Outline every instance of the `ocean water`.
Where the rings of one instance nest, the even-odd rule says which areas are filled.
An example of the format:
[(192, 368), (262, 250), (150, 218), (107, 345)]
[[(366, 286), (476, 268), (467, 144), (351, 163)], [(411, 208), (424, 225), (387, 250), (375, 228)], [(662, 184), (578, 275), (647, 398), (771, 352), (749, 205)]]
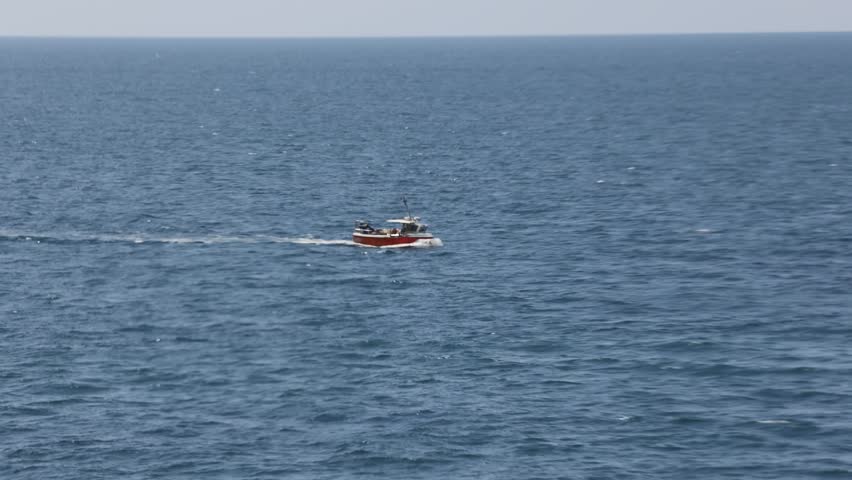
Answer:
[[(0, 479), (343, 479), (518, 479), (851, 478), (852, 459), (852, 33), (511, 39), (241, 40), (0, 40)], [(353, 246), (349, 240), (355, 219), (378, 222), (404, 214), (401, 195), (444, 243), (442, 247), (386, 250)]]

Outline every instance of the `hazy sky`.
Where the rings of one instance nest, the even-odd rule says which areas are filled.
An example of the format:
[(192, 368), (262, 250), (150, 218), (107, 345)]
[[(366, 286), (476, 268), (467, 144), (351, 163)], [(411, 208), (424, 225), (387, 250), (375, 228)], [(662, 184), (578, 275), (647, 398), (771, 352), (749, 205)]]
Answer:
[(517, 35), (550, 35), (632, 33), (831, 31), (852, 31), (852, 0), (424, 0), (0, 0), (0, 36), (242, 36), (257, 37), (280, 36), (411, 36)]

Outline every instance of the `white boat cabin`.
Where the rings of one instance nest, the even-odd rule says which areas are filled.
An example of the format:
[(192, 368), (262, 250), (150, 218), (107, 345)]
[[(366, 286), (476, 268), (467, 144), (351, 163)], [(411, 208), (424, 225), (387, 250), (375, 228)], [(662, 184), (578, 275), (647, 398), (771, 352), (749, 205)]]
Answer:
[(356, 224), (356, 233), (370, 235), (398, 235), (425, 234), (429, 226), (419, 223), (419, 217), (405, 217), (401, 219), (388, 219), (387, 223), (399, 224), (400, 228), (380, 229), (375, 229), (367, 222), (359, 220)]

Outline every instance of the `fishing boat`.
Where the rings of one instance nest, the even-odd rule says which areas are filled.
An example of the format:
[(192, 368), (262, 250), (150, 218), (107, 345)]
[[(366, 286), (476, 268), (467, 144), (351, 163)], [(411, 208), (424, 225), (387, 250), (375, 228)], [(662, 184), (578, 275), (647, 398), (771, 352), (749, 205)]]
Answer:
[(432, 234), (427, 232), (428, 226), (420, 221), (420, 217), (413, 217), (408, 209), (407, 200), (403, 198), (407, 216), (397, 219), (390, 219), (385, 222), (396, 225), (392, 227), (375, 229), (367, 221), (357, 221), (352, 237), (353, 241), (358, 244), (377, 247), (430, 246), (440, 245), (440, 239), (435, 238)]

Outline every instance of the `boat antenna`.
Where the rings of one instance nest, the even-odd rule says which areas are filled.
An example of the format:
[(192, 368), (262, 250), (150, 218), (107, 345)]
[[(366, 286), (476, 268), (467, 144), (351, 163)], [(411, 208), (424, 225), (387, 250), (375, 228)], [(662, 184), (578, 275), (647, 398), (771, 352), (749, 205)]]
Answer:
[(402, 200), (404, 204), (409, 218), (411, 219), (413, 218), (410, 213), (409, 207), (408, 206), (406, 197), (403, 194), (402, 199)]

